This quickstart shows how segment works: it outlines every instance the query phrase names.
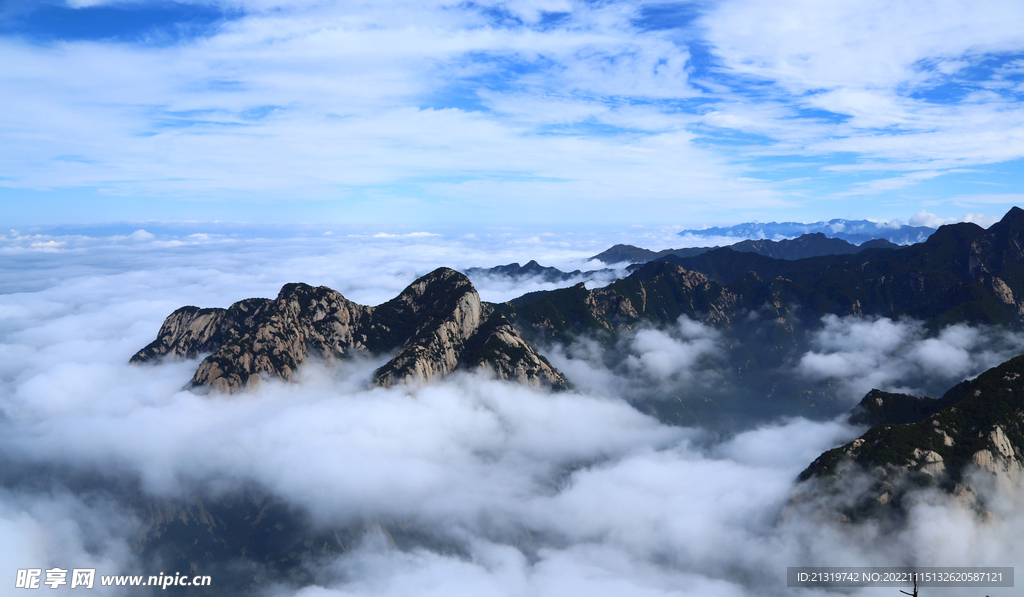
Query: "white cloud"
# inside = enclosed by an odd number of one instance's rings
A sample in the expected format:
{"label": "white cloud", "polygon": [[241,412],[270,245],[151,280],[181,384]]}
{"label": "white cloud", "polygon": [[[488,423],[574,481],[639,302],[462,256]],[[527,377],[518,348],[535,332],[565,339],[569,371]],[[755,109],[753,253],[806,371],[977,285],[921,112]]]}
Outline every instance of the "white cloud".
{"label": "white cloud", "polygon": [[1001,220],[1001,216],[994,216],[978,213],[967,213],[959,217],[942,217],[922,209],[907,219],[878,220],[874,219],[870,220],[881,226],[896,228],[903,225],[931,227],[936,228],[943,225],[965,222],[976,223],[984,229]]}
{"label": "white cloud", "polygon": [[[738,0],[716,3],[699,20],[724,72],[763,83],[768,89],[754,98],[742,91],[730,94],[736,101],[713,124],[769,137],[772,141],[764,148],[749,147],[754,154],[818,156],[827,161],[834,155],[855,155],[854,164],[842,158],[821,168],[826,172],[857,171],[874,175],[895,169],[908,174],[857,183],[836,182],[838,188],[850,185],[849,192],[892,193],[957,167],[1022,159],[1024,116],[1016,97],[987,91],[949,97],[940,87],[948,82],[976,89],[973,80],[957,80],[959,71],[1019,51],[1024,39],[1013,24],[1021,19],[1021,5],[1007,1],[972,3],[950,0],[932,4],[923,13],[918,7],[881,1],[852,4],[809,2],[778,3],[759,0]],[[801,114],[802,110],[823,111],[817,116]]]}
{"label": "white cloud", "polygon": [[[132,352],[152,339],[164,315],[184,303],[219,307],[246,296],[272,296],[285,280],[328,284],[365,303],[385,300],[417,274],[453,259],[499,262],[524,244],[488,239],[462,244],[435,239],[352,239],[339,234],[329,239],[200,241],[155,250],[147,243],[126,257],[118,239],[75,246],[64,253],[16,254],[4,260],[0,316],[0,455],[20,467],[45,464],[141,479],[146,495],[211,494],[253,484],[329,526],[357,520],[402,521],[463,549],[464,556],[423,546],[403,552],[390,547],[383,533],[371,532],[349,553],[306,563],[316,571],[317,585],[268,588],[278,595],[389,594],[598,595],[747,595],[781,583],[787,565],[884,564],[906,561],[1012,565],[1024,561],[1018,542],[1019,509],[1003,508],[1001,525],[980,524],[940,498],[920,504],[908,529],[880,540],[877,529],[782,516],[797,474],[815,454],[850,439],[857,431],[836,422],[782,421],[724,439],[695,429],[664,426],[628,406],[612,382],[600,390],[550,393],[468,375],[421,388],[367,389],[375,360],[331,368],[313,363],[303,368],[298,383],[268,383],[252,394],[201,397],[182,390],[196,364],[191,360],[136,368],[125,363]],[[142,570],[131,545],[138,523],[107,501],[28,487],[0,491],[0,565],[15,570],[31,555],[33,566],[95,564],[99,572]],[[685,319],[659,334],[639,334],[624,341],[643,381],[677,377],[717,350],[717,335],[697,323]],[[906,347],[914,329],[899,322],[837,322],[819,340],[820,351],[870,352],[873,340],[890,352]],[[942,353],[977,345],[985,338],[968,328],[951,329],[913,345],[912,360],[930,371]],[[588,384],[625,378],[594,357],[574,360],[597,375]],[[569,259],[581,252],[541,242],[527,245]],[[963,536],[964,543],[934,540],[935,536]]]}
{"label": "white cloud", "polygon": [[1024,194],[1016,193],[987,193],[985,194],[963,195],[954,198],[959,204],[976,205],[1018,205],[1024,203]]}
{"label": "white cloud", "polygon": [[[43,48],[8,39],[0,43],[10,58],[0,70],[0,80],[18,81],[19,89],[0,123],[10,144],[0,146],[6,168],[4,186],[22,188],[100,187],[118,195],[220,199],[226,194],[312,200],[342,198],[350,206],[346,218],[379,219],[381,213],[421,220],[442,209],[447,220],[472,214],[483,197],[517,199],[501,217],[534,220],[536,215],[588,217],[575,207],[575,198],[587,196],[615,211],[623,195],[642,197],[685,213],[672,181],[683,183],[697,196],[728,195],[737,203],[778,204],[773,192],[763,185],[739,180],[739,170],[715,153],[696,146],[678,130],[689,118],[656,109],[635,108],[613,98],[681,98],[695,93],[686,80],[687,51],[660,35],[639,33],[628,26],[632,10],[624,6],[594,7],[572,4],[568,25],[551,29],[495,26],[474,7],[399,2],[385,5],[308,4],[264,11],[262,2],[246,6],[258,10],[227,25],[214,37],[168,48],[74,42]],[[617,126],[653,126],[644,136],[631,131],[596,135],[574,130],[551,136],[548,126],[577,125],[604,114]],[[510,89],[494,90],[477,79],[510,75],[509,61],[529,71],[513,77]],[[469,107],[446,107],[453,92],[493,105],[495,112]],[[498,6],[533,22],[540,7],[502,4]],[[524,126],[521,107],[524,96],[538,103]],[[383,188],[417,179],[408,194]],[[59,141],[39,141],[42,130],[59,131]],[[53,155],[85,156],[82,160],[54,162]],[[571,107],[582,102],[601,108],[580,112]],[[365,193],[372,195],[372,206],[359,199]],[[438,204],[432,194],[452,200]]]}
{"label": "white cloud", "polygon": [[723,350],[723,339],[720,333],[712,328],[683,316],[677,322],[678,328],[665,331],[654,329],[644,329],[637,332],[630,340],[633,354],[628,355],[625,362],[627,367],[651,377],[660,382],[671,380],[690,382],[696,369],[701,365],[701,361],[710,357],[722,356]]}
{"label": "white cloud", "polygon": [[568,348],[557,343],[546,348],[546,354],[553,364],[566,375],[568,380],[583,391],[596,395],[636,400],[677,398],[681,396],[688,400],[698,399],[698,395],[721,382],[722,378],[719,368],[725,354],[726,342],[719,331],[682,315],[675,324],[662,329],[642,328],[631,331],[623,330],[618,341],[612,346],[588,337],[576,337]]}
{"label": "white cloud", "polygon": [[919,321],[826,315],[820,328],[812,333],[811,349],[801,356],[795,370],[809,380],[833,380],[839,384],[846,399],[855,402],[872,389],[920,394],[926,392],[943,391],[961,379],[972,377],[1024,351],[1024,338],[999,328],[977,327],[960,324],[945,327],[936,334],[929,334]]}
{"label": "white cloud", "polygon": [[942,225],[953,223],[947,219],[942,218],[936,215],[923,210],[921,210],[911,217],[908,222],[912,226],[925,226],[937,228]]}
{"label": "white cloud", "polygon": [[[946,78],[989,53],[1021,45],[1013,27],[1016,4],[993,4],[984,9],[948,1],[930,20],[890,3],[870,3],[855,10],[833,5],[725,1],[704,11],[698,26],[679,31],[643,31],[634,24],[644,9],[629,3],[385,3],[275,2],[251,1],[222,4],[247,11],[209,36],[163,47],[79,40],[41,46],[5,37],[0,77],[10,92],[0,124],[3,186],[16,189],[99,188],[103,194],[169,201],[190,213],[212,208],[207,200],[255,202],[280,216],[293,201],[342,202],[347,221],[379,221],[382,213],[410,222],[479,220],[482,212],[507,221],[642,219],[646,222],[722,216],[723,204],[739,212],[807,206],[799,181],[777,183],[743,165],[766,154],[826,156],[850,152],[862,157],[855,166],[866,170],[905,169],[912,174],[866,183],[855,191],[887,193],[922,181],[914,172],[947,172],[951,167],[1020,159],[1022,112],[1014,99],[976,95],[941,106],[908,96],[932,83],[921,68]],[[724,70],[699,67],[687,44],[705,43]],[[768,139],[708,145],[725,128]],[[744,85],[723,75],[756,76],[769,83],[752,99]],[[845,117],[840,122],[806,115],[802,109],[827,110]],[[538,21],[549,8],[566,16],[552,27]],[[520,19],[525,25],[495,22],[497,13]],[[698,99],[699,109],[682,103]]]}
{"label": "white cloud", "polygon": [[850,195],[875,194],[904,188],[917,184],[922,181],[933,179],[945,173],[938,171],[918,171],[909,173],[896,177],[875,179],[864,183],[857,183],[852,190],[846,193]]}
{"label": "white cloud", "polygon": [[66,243],[60,241],[52,240],[48,241],[40,241],[32,242],[29,246],[35,249],[55,249],[61,247]]}
{"label": "white cloud", "polygon": [[796,2],[783,5],[763,0],[738,0],[718,4],[702,20],[710,39],[730,69],[776,81],[797,93],[813,90],[851,89],[859,94],[873,89],[891,89],[911,79],[916,64],[923,60],[938,58],[942,60],[990,51],[1003,51],[1021,44],[1021,33],[1014,23],[1024,16],[1020,4],[1007,1],[993,1],[977,4],[948,0],[930,5],[924,12],[917,6],[893,4],[879,0],[851,5],[839,3]]}
{"label": "white cloud", "polygon": [[439,234],[424,232],[415,232],[404,234],[394,234],[381,232],[373,235],[374,238],[412,238],[436,236],[440,236]]}

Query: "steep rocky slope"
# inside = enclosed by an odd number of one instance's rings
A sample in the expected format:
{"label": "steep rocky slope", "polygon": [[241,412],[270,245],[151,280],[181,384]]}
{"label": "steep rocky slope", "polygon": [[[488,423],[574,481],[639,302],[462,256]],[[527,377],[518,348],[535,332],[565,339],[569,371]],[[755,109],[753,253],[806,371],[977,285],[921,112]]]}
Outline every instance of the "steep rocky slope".
{"label": "steep rocky slope", "polygon": [[672,323],[682,314],[712,324],[725,324],[735,311],[737,296],[721,285],[711,281],[703,275],[666,262],[651,262],[641,267],[626,278],[618,280],[603,288],[588,290],[582,283],[569,288],[531,293],[497,307],[519,326],[542,332],[546,336],[566,340],[574,335],[632,327],[642,322],[656,324]]}
{"label": "steep rocky slope", "polygon": [[[665,392],[673,400],[660,403],[688,410],[699,401],[733,413],[757,412],[762,417],[789,415],[833,417],[844,408],[836,387],[826,382],[815,385],[790,374],[796,361],[809,349],[825,315],[918,320],[932,333],[948,325],[960,323],[997,325],[1020,330],[1024,320],[1024,212],[1016,207],[988,230],[969,223],[943,226],[925,242],[901,249],[869,248],[852,255],[833,255],[794,260],[776,259],[750,252],[718,248],[693,257],[666,256],[636,267],[629,276],[600,289],[582,286],[530,293],[496,307],[530,342],[572,345],[577,339],[598,340],[608,355],[630,349],[621,344],[634,330],[646,327],[667,329],[682,316],[712,326],[720,335],[724,358],[716,363],[714,374],[724,380],[714,396],[702,390],[686,394],[686,387]],[[702,419],[658,413],[660,419],[685,424],[708,422]],[[916,381],[931,391],[940,391],[925,380]]]}
{"label": "steep rocky slope", "polygon": [[541,329],[554,336],[632,326],[641,321],[660,324],[684,314],[713,325],[736,327],[755,310],[761,319],[774,319],[795,329],[816,325],[822,315],[910,316],[937,325],[961,322],[1016,324],[1024,323],[1024,210],[1012,208],[1001,221],[986,230],[972,223],[943,226],[925,242],[897,250],[870,248],[851,255],[830,255],[794,260],[774,258],[720,247],[689,258],[668,255],[635,267],[631,275],[602,289],[586,290],[583,286],[528,294],[500,307],[519,329]]}
{"label": "steep rocky slope", "polygon": [[754,274],[761,283],[752,286],[752,291],[769,283],[777,286],[781,300],[788,304],[797,305],[816,319],[825,314],[859,314],[895,317],[908,316],[941,324],[963,321],[994,323],[1021,323],[1024,318],[1024,211],[1015,207],[987,230],[970,223],[943,226],[924,242],[897,250],[870,249],[851,255],[833,255],[794,260],[775,259],[754,253],[735,251],[729,248],[715,249],[693,257],[666,256],[659,259],[703,274],[713,281],[730,286]]}
{"label": "steep rocky slope", "polygon": [[802,481],[816,479],[835,482],[852,473],[867,472],[870,484],[857,508],[862,514],[884,505],[899,505],[908,489],[924,486],[938,486],[969,502],[974,502],[979,494],[972,471],[982,471],[987,479],[1010,487],[1021,480],[1024,460],[1024,356],[1020,356],[987,371],[975,379],[958,384],[937,401],[872,391],[854,413],[859,417],[871,409],[868,420],[884,420],[853,441],[820,455],[798,478]]}
{"label": "steep rocky slope", "polygon": [[246,299],[226,309],[201,309],[189,306],[177,310],[166,319],[156,339],[132,357],[131,363],[145,363],[171,354],[192,359],[202,353],[211,352],[201,363],[191,382],[191,387],[207,387],[230,392],[257,384],[263,375],[291,380],[296,369],[311,356],[331,361],[348,358],[357,353],[383,354],[396,353],[390,361],[375,372],[375,382],[382,386],[430,380],[446,375],[459,368],[488,368],[498,377],[535,385],[565,387],[565,379],[490,305],[483,302],[465,275],[443,267],[413,282],[398,297],[376,307],[356,304],[332,289],[301,284],[285,284],[276,299]]}

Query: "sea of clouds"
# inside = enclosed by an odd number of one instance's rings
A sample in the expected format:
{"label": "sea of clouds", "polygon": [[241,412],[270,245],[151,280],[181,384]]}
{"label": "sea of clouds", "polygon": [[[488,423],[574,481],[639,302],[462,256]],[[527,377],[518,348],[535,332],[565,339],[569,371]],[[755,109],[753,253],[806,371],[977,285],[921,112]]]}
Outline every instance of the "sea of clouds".
{"label": "sea of clouds", "polygon": [[[199,396],[183,389],[198,362],[176,361],[141,367],[127,365],[130,355],[153,339],[165,315],[181,305],[220,306],[251,296],[274,296],[283,283],[297,281],[326,285],[361,303],[376,304],[393,297],[413,279],[441,265],[463,268],[537,259],[544,265],[587,269],[586,256],[597,252],[554,237],[455,238],[398,234],[302,238],[166,238],[145,234],[114,238],[5,238],[0,250],[0,463],[6,472],[0,495],[0,583],[12,586],[17,568],[97,568],[98,574],[159,574],[153,562],[142,561],[134,543],[146,521],[101,489],[60,482],[66,477],[122,480],[158,500],[216,499],[253,485],[307,515],[319,529],[359,526],[369,529],[351,552],[306,563],[318,580],[304,585],[281,580],[262,586],[265,595],[786,595],[811,592],[784,587],[787,565],[1013,565],[1024,560],[1019,540],[1024,518],[1016,495],[992,496],[994,516],[984,521],[942,494],[921,493],[902,528],[841,524],[824,510],[791,501],[796,475],[821,452],[848,441],[861,432],[839,420],[778,419],[732,435],[661,424],[626,401],[629,384],[700,383],[706,363],[723,349],[718,333],[686,318],[663,330],[645,329],[625,338],[624,358],[611,368],[579,346],[552,357],[577,386],[572,392],[552,393],[464,373],[425,387],[371,388],[371,371],[384,360],[367,359],[330,367],[316,361],[303,367],[295,383],[272,382],[246,394]],[[860,392],[862,373],[881,367],[880,384],[899,384],[904,368],[931,368],[945,362],[951,384],[997,356],[985,330],[959,326],[930,334],[912,322],[826,318],[793,371],[812,380],[827,373]],[[454,549],[396,548],[383,529],[398,520]],[[484,300],[501,300],[548,286],[536,281],[490,286],[478,285]],[[893,337],[872,353],[863,339]],[[896,589],[865,589],[862,594],[892,595]],[[955,589],[945,595],[978,595],[978,589]],[[984,595],[1010,595],[1011,589],[984,589]]]}

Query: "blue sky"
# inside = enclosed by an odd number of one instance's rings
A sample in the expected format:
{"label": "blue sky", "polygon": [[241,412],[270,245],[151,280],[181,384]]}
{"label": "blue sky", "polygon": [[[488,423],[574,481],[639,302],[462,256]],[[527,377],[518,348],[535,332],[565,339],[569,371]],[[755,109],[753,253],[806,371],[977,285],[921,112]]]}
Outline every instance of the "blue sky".
{"label": "blue sky", "polygon": [[199,0],[186,1],[6,0],[0,11],[0,224],[20,225],[149,220],[200,220],[418,225],[718,225],[753,220],[816,220],[836,217],[896,219],[934,225],[951,218],[988,222],[1024,198],[1024,5],[1017,1],[904,3],[749,0],[680,2],[517,0],[504,2]]}

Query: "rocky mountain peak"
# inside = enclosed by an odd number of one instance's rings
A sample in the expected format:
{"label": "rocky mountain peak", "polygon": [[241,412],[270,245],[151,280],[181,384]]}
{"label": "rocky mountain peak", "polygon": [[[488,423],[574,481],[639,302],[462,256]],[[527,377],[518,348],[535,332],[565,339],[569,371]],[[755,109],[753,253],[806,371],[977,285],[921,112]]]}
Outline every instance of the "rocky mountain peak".
{"label": "rocky mountain peak", "polygon": [[448,300],[457,300],[462,295],[468,293],[477,293],[468,277],[461,273],[446,267],[441,267],[417,279],[404,289],[395,300],[405,301],[417,308],[422,307],[439,307],[441,302]]}
{"label": "rocky mountain peak", "polygon": [[986,234],[986,230],[976,224],[968,222],[942,225],[923,244],[934,250],[946,247],[950,250],[959,252],[962,247],[967,247],[980,236]]}
{"label": "rocky mountain peak", "polygon": [[1018,227],[1024,227],[1024,209],[1014,205],[995,226],[1008,225]]}
{"label": "rocky mountain peak", "polygon": [[[869,418],[891,420],[872,427],[865,434],[844,446],[825,452],[800,475],[801,481],[816,478],[825,480],[841,478],[850,465],[870,471],[874,485],[868,489],[867,501],[858,507],[869,512],[871,506],[897,504],[908,488],[934,484],[973,504],[979,493],[968,471],[976,470],[990,474],[995,483],[1009,486],[1017,482],[1024,471],[1024,426],[1020,414],[1024,409],[1024,355],[988,370],[974,379],[957,384],[936,401],[873,390],[860,405],[877,403]],[[893,418],[908,422],[891,422]]]}
{"label": "rocky mountain peak", "polygon": [[387,313],[389,321],[400,317],[407,318],[413,331],[396,357],[375,373],[379,384],[386,387],[399,383],[407,383],[417,380],[427,381],[448,374],[457,367],[466,341],[477,332],[484,318],[490,315],[493,309],[485,309],[476,290],[466,276],[448,268],[440,268],[412,282],[396,299],[381,306],[380,310],[396,309],[395,313]]}
{"label": "rocky mountain peak", "polygon": [[263,377],[291,379],[297,368],[312,356],[330,361],[348,358],[357,353],[397,354],[374,374],[375,383],[385,387],[399,383],[426,382],[446,375],[459,368],[488,368],[500,378],[556,387],[565,387],[565,380],[489,305],[483,302],[467,277],[449,268],[440,268],[414,281],[395,298],[375,308],[354,303],[333,289],[298,283],[284,284],[276,299],[246,299],[226,309],[201,309],[189,306],[175,311],[165,321],[156,340],[133,356],[130,362],[138,364],[173,355],[192,359],[204,352],[212,353],[200,363],[190,386],[231,392],[258,384]]}

